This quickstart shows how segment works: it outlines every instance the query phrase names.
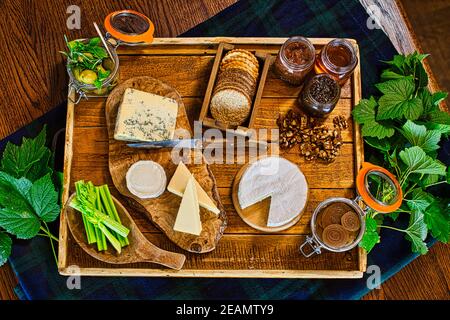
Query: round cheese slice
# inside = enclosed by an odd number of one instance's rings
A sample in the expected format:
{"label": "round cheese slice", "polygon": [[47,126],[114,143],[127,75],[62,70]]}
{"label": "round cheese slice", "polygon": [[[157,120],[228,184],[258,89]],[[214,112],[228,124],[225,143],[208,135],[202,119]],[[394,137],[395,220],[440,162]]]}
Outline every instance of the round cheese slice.
{"label": "round cheese slice", "polygon": [[126,175],[126,182],[128,190],[134,195],[142,199],[155,198],[161,195],[164,191],[166,186],[167,180],[165,172],[161,165],[153,161],[138,161],[130,167]]}
{"label": "round cheese slice", "polygon": [[269,197],[271,198],[267,224],[268,227],[279,227],[287,224],[304,211],[306,205],[308,194],[308,187],[306,179],[304,175],[297,165],[284,158],[274,156],[270,156],[258,160],[250,164],[242,176],[239,184],[238,199],[242,210]]}

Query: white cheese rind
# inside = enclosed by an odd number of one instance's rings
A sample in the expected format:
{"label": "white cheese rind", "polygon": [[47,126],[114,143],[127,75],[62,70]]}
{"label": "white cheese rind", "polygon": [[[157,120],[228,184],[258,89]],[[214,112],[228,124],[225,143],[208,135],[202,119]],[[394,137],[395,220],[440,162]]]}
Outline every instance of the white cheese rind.
{"label": "white cheese rind", "polygon": [[141,91],[131,88],[127,88],[124,93],[121,105],[119,106],[114,136],[115,140],[132,141],[144,141],[142,142],[168,140],[173,139],[176,126],[176,120],[178,112],[178,103],[173,99],[164,97],[150,93]]}
{"label": "white cheese rind", "polygon": [[188,181],[185,192],[184,192],[173,229],[176,231],[192,234],[197,236],[201,234],[202,228],[198,201],[194,178],[192,176]]}
{"label": "white cheese rind", "polygon": [[295,164],[283,158],[277,157],[266,157],[251,164],[243,174],[239,183],[238,198],[241,208],[244,209],[265,199],[271,197],[267,226],[272,227],[282,226],[293,220],[299,213],[303,211],[306,205],[308,190],[307,182],[305,176]]}
{"label": "white cheese rind", "polygon": [[158,163],[151,161],[138,161],[129,168],[126,175],[126,182],[128,190],[134,195],[143,199],[155,198],[160,196],[165,190],[167,179],[164,169]]}

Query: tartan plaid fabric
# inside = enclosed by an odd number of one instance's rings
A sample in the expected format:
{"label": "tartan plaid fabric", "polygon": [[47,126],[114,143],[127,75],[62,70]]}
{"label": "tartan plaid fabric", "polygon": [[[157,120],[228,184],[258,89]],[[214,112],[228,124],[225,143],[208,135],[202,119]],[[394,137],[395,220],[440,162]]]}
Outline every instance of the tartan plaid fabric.
{"label": "tartan plaid fabric", "polygon": [[[15,241],[13,252],[10,262],[20,281],[17,291],[18,296],[24,299],[358,299],[369,291],[366,285],[366,279],[354,280],[290,280],[268,279],[179,279],[157,278],[99,278],[85,277],[81,279],[81,290],[69,290],[66,285],[66,278],[58,275],[47,239],[36,238],[31,241]],[[215,17],[187,32],[182,36],[279,36],[302,35],[309,37],[347,37],[356,39],[360,45],[363,86],[364,96],[368,95],[379,74],[380,60],[389,60],[395,52],[388,38],[379,29],[369,30],[366,26],[367,14],[357,0],[324,0],[320,1],[306,0],[302,1],[286,0],[282,1],[272,0],[247,1],[241,0]],[[402,240],[401,234],[384,230],[382,234],[383,242],[369,256],[369,265],[376,265],[380,267],[383,281],[391,276],[417,256],[411,254],[408,242]],[[44,122],[50,125],[49,131],[54,133],[65,126],[65,106],[61,105],[27,127],[20,130],[0,143],[2,150],[7,140],[18,142],[23,135],[35,135]]]}

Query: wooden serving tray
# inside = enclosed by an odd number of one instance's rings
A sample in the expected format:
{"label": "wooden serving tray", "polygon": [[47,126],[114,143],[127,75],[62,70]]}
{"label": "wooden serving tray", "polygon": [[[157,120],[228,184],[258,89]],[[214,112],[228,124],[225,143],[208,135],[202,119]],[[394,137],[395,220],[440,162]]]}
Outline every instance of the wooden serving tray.
{"label": "wooden serving tray", "polygon": [[[69,99],[67,115],[63,199],[63,203],[74,190],[74,182],[81,179],[90,180],[95,184],[108,184],[112,192],[129,210],[139,228],[151,242],[163,249],[186,254],[186,262],[182,270],[176,271],[162,268],[154,264],[144,263],[117,266],[101,262],[88,255],[76,244],[69,231],[65,215],[61,214],[59,252],[59,272],[64,275],[80,274],[86,276],[139,276],[271,278],[361,278],[366,268],[366,253],[359,247],[344,253],[326,252],[306,259],[298,251],[299,246],[310,233],[310,221],[313,210],[322,201],[330,197],[343,197],[354,198],[356,174],[363,161],[363,144],[359,128],[351,119],[351,110],[361,97],[361,85],[359,64],[349,81],[342,88],[340,100],[332,115],[343,115],[349,121],[349,128],[343,131],[343,144],[340,154],[332,165],[305,161],[296,148],[280,155],[299,165],[308,180],[310,191],[308,204],[299,221],[292,227],[281,232],[268,234],[254,229],[245,224],[234,209],[231,197],[231,189],[234,177],[246,161],[233,164],[211,164],[210,168],[215,177],[220,197],[227,213],[228,225],[222,238],[214,251],[202,254],[190,253],[179,248],[154,226],[142,210],[131,203],[115,189],[108,168],[108,135],[105,116],[106,98],[89,98],[74,106]],[[150,76],[161,80],[172,86],[181,94],[191,126],[198,119],[219,43],[224,42],[233,44],[236,48],[243,48],[276,55],[286,38],[156,38],[151,46],[120,48],[120,82],[136,76]],[[290,86],[276,77],[270,68],[260,103],[255,112],[254,128],[276,128],[276,119],[292,108],[298,109],[297,98],[302,88]],[[332,39],[323,38],[317,39],[311,38],[312,43],[319,49]],[[332,117],[326,121],[332,127]],[[350,40],[357,47],[356,41]]]}

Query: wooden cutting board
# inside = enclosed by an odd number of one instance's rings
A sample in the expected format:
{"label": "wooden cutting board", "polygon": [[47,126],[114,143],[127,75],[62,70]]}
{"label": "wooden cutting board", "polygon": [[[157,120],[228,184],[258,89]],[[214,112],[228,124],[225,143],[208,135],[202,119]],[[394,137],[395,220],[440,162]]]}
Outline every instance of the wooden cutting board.
{"label": "wooden cutting board", "polygon": [[[170,240],[183,249],[197,253],[203,253],[213,251],[222,236],[227,224],[226,215],[217,190],[215,179],[200,150],[191,150],[189,155],[183,158],[189,161],[186,165],[202,187],[214,201],[220,210],[220,214],[216,216],[215,214],[201,207],[200,212],[203,230],[199,236],[174,231],[173,227],[182,198],[167,191],[155,199],[141,199],[135,196],[128,191],[125,178],[128,170],[131,165],[140,160],[151,160],[157,162],[164,168],[168,182],[172,177],[178,164],[172,160],[172,149],[162,149],[154,150],[129,148],[124,141],[118,141],[114,139],[114,132],[118,108],[121,102],[125,89],[131,88],[171,98],[178,102],[178,110],[176,130],[183,129],[192,136],[192,132],[182,99],[178,92],[170,86],[152,77],[143,76],[129,79],[117,86],[110,94],[107,100],[105,110],[109,141],[109,170],[114,184],[118,191],[132,200],[132,205],[139,205],[145,208],[145,212],[155,225],[165,233]],[[194,159],[201,159],[200,164],[194,164]]]}

